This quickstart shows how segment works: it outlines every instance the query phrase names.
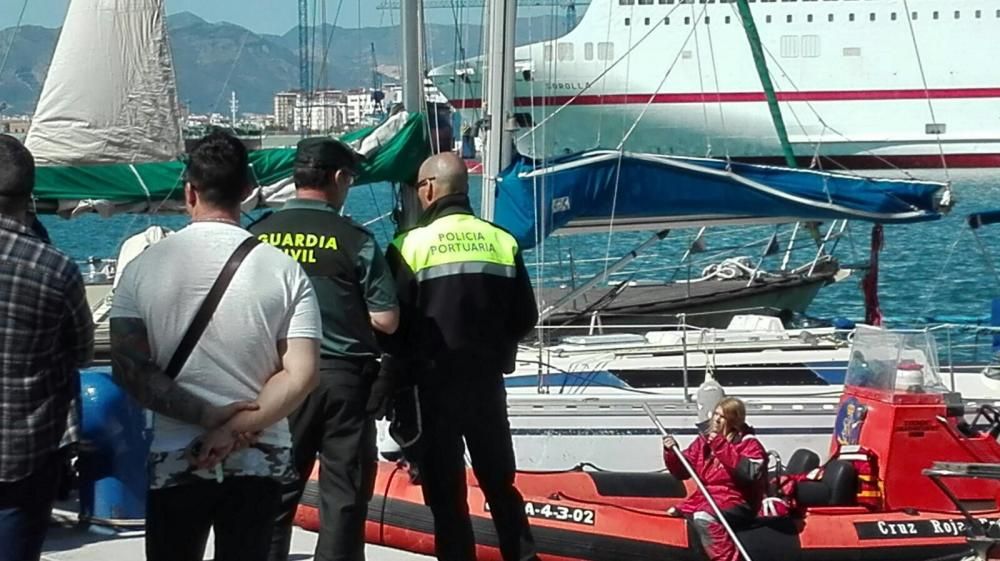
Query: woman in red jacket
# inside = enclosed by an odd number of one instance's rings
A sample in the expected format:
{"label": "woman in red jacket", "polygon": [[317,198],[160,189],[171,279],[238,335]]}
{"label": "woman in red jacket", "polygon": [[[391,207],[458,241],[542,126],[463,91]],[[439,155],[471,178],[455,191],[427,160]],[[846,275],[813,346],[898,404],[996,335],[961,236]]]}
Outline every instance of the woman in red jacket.
{"label": "woman in red jacket", "polygon": [[[746,412],[744,402],[729,396],[718,403],[711,420],[709,433],[699,435],[683,453],[716,504],[724,513],[731,526],[749,522],[757,511],[766,489],[766,451],[754,435],[753,429],[745,422]],[[737,561],[740,557],[734,542],[717,518],[714,511],[699,490],[667,513],[687,517],[694,525],[708,556],[713,561]],[[677,444],[671,435],[663,439],[665,465],[671,474],[680,479],[691,477],[673,450]]]}

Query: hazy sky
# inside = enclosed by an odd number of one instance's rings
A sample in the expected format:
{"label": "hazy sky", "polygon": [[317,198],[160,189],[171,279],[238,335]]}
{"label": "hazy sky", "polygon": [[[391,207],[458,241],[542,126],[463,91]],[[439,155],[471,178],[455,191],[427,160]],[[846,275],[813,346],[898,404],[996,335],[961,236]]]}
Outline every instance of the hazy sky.
{"label": "hazy sky", "polygon": [[[171,14],[186,11],[192,12],[209,21],[229,21],[246,27],[256,32],[283,34],[295,26],[297,21],[297,2],[293,0],[165,0],[167,12]],[[326,0],[328,19],[332,23],[339,4],[341,8],[338,25],[342,27],[358,27],[360,10],[361,26],[391,25],[398,22],[398,10],[392,11],[375,9],[382,0]],[[69,0],[27,0],[24,23],[53,27],[61,26]],[[24,0],[0,0],[0,29],[16,25]],[[450,10],[433,10],[433,21],[451,21]],[[309,5],[311,9],[315,0],[310,0]]]}

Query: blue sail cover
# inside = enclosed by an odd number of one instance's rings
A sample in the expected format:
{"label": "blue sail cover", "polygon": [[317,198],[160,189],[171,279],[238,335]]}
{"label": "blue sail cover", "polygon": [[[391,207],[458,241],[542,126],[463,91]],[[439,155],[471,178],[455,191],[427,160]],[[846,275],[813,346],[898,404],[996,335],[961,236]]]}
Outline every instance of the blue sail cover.
{"label": "blue sail cover", "polygon": [[602,151],[594,151],[549,161],[543,168],[528,158],[517,159],[499,178],[494,221],[514,234],[523,248],[533,247],[537,241],[560,229],[606,229],[613,218],[616,229],[646,229],[725,224],[783,222],[830,219],[848,219],[884,223],[903,223],[940,219],[939,203],[948,185],[937,182],[867,178],[824,172],[728,162],[720,160]]}

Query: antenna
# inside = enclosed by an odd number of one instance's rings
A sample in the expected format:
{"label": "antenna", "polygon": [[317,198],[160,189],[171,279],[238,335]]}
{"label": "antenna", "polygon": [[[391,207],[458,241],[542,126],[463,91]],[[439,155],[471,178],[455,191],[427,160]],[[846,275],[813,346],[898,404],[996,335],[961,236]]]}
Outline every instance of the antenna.
{"label": "antenna", "polygon": [[237,125],[237,115],[239,103],[235,89],[231,94],[230,108],[231,114],[231,126],[235,132]]}

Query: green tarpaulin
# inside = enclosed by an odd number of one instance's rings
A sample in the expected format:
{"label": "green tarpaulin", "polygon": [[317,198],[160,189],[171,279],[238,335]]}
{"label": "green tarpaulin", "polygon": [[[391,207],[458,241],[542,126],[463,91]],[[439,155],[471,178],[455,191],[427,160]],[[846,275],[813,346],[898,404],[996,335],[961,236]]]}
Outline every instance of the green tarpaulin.
{"label": "green tarpaulin", "polygon": [[[38,167],[36,175],[35,197],[40,207],[55,207],[59,201],[76,200],[104,200],[114,204],[124,204],[148,202],[155,203],[180,198],[183,191],[182,177],[184,165],[181,161],[129,164],[63,167]],[[380,182],[412,182],[421,163],[430,153],[426,130],[426,116],[414,113],[398,133],[368,156],[356,185]],[[291,176],[295,152],[294,148],[256,150],[249,155],[254,177],[259,186],[272,185]],[[353,132],[340,138],[347,143],[362,139],[374,131],[373,127]]]}

